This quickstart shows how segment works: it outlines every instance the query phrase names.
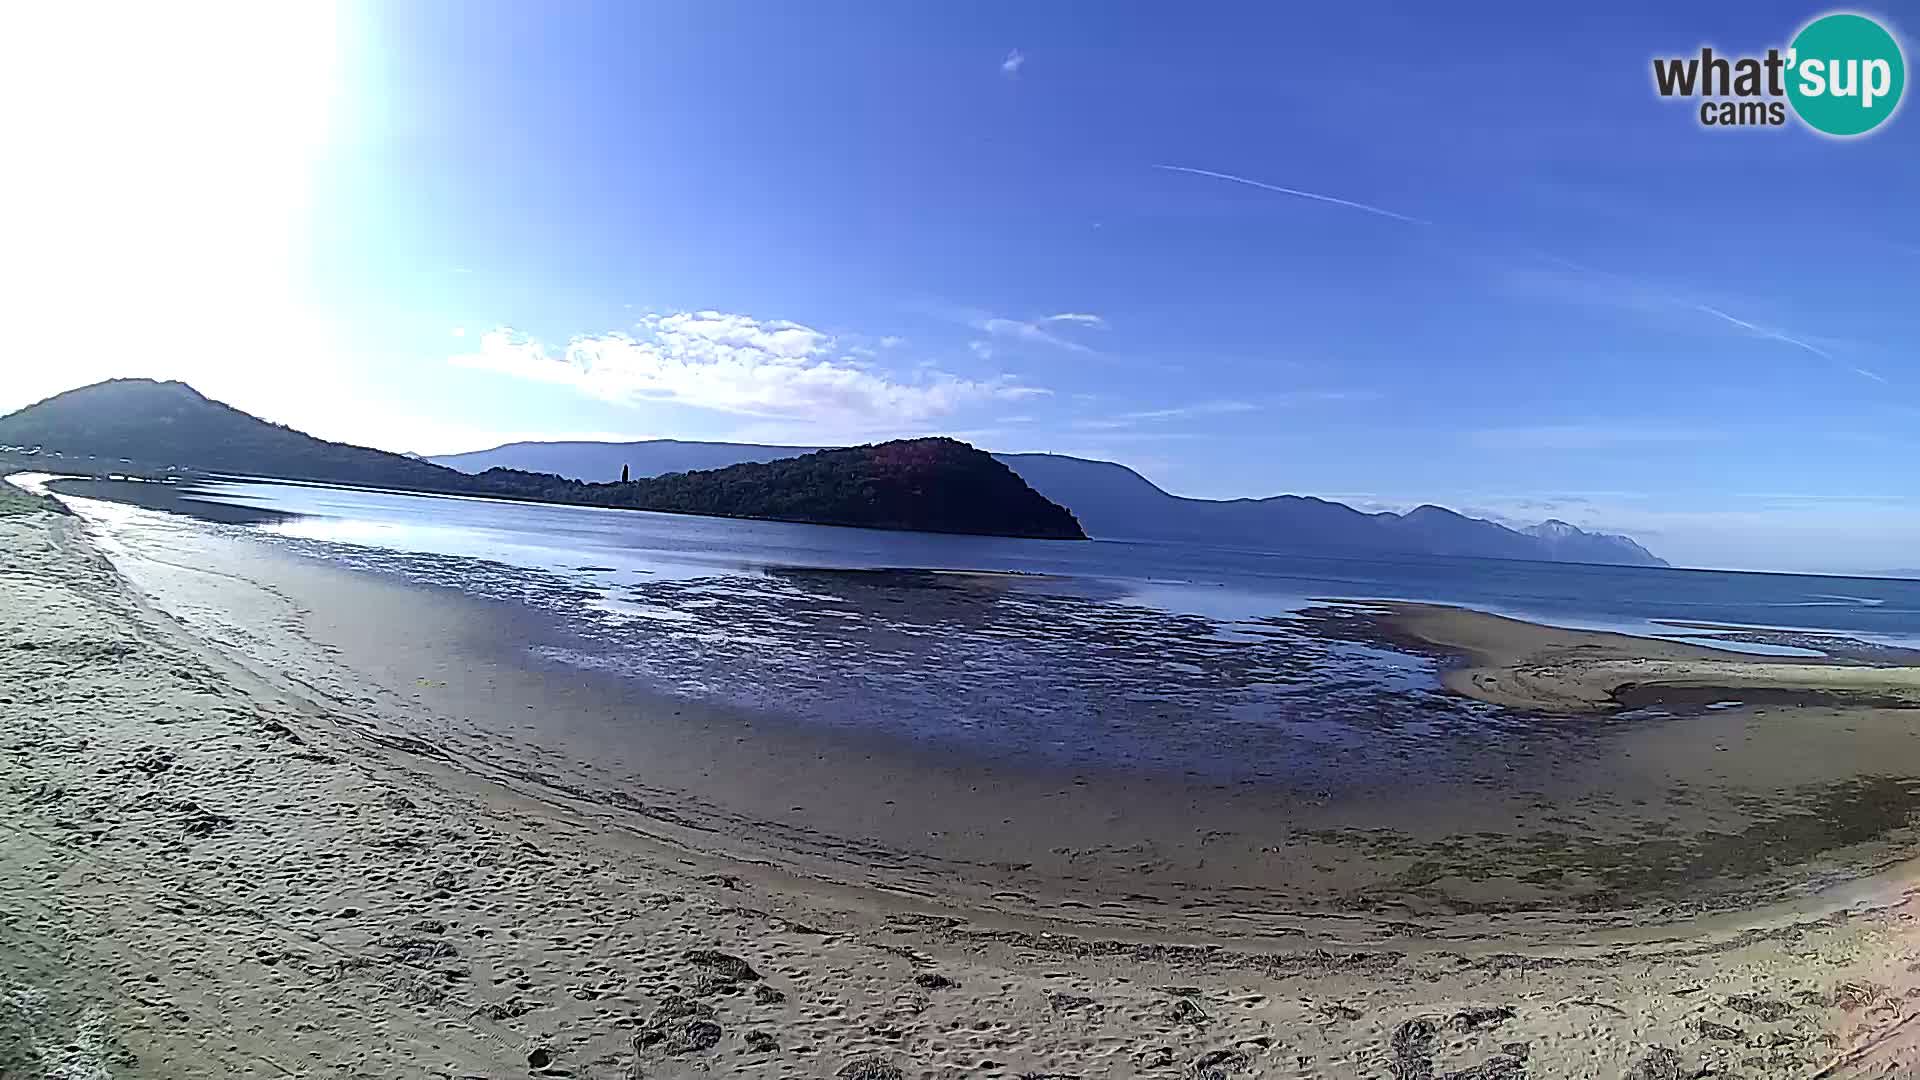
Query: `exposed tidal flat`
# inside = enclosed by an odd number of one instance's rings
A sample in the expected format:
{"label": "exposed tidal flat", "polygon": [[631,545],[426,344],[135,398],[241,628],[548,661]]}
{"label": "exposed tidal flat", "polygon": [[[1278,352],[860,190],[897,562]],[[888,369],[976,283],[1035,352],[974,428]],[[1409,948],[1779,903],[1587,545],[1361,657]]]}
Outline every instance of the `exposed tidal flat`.
{"label": "exposed tidal flat", "polygon": [[[1543,928],[1668,917],[1784,899],[1891,860],[1905,850],[1920,758],[1909,653],[1884,645],[1869,664],[1848,655],[1868,642],[1828,633],[1824,663],[1530,623],[1451,607],[1307,597],[1262,613],[1255,599],[1216,613],[1197,603],[1141,603],[1114,580],[1055,573],[807,565],[769,559],[752,568],[643,573],[578,552],[558,570],[332,536],[320,529],[263,532],[79,501],[163,608],[197,610],[261,665],[314,679],[322,652],[356,696],[380,685],[418,711],[448,715],[503,770],[542,760],[536,779],[606,803],[668,795],[681,819],[713,814],[726,843],[774,860],[801,853],[846,868],[915,866],[929,881],[1030,914],[1069,910],[1118,925],[1186,925],[1286,933],[1316,918],[1447,921],[1487,911],[1526,913]],[[263,640],[263,597],[286,597],[302,613]],[[388,718],[425,738],[421,715]]]}
{"label": "exposed tidal flat", "polygon": [[35,512],[6,519],[8,823],[10,976],[41,993],[36,1032],[97,1031],[101,1053],[153,1075],[234,1075],[339,1065],[349,1074],[400,1075],[430,1057],[455,1074],[532,1066],[590,1076],[900,1068],[903,1075],[1542,1076],[1793,1075],[1897,1061],[1919,945],[1906,930],[1919,723],[1897,647],[1828,633],[1830,663],[1542,626],[1449,607],[1310,599],[1266,614],[1139,604],[1135,588],[1085,576],[855,569],[766,560],[752,573],[641,573],[612,559],[572,558],[567,569],[220,525],[76,499],[77,520]]}

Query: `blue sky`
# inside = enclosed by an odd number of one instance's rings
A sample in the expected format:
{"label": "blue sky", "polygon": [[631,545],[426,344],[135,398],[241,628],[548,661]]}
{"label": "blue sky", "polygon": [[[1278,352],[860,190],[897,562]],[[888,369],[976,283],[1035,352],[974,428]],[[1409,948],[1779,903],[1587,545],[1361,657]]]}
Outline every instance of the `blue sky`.
{"label": "blue sky", "polygon": [[[234,8],[215,23],[118,26],[126,85],[88,98],[46,48],[65,163],[15,195],[41,203],[46,266],[25,287],[31,370],[0,392],[0,408],[112,373],[180,376],[242,407],[323,435],[402,450],[445,453],[525,437],[674,437],[830,444],[942,431],[1000,450],[1047,450],[1125,461],[1174,492],[1214,498],[1301,491],[1387,508],[1431,500],[1519,521],[1551,516],[1630,531],[1677,562],[1743,567],[1862,569],[1920,565],[1920,516],[1912,470],[1920,412],[1920,121],[1906,114],[1866,139],[1833,142],[1803,129],[1712,131],[1651,89],[1650,57],[1780,46],[1821,7],[1721,3],[1585,13],[1526,5],[1434,11],[1363,6],[564,4],[417,3],[291,15]],[[78,45],[98,28],[47,23],[46,36]],[[1920,8],[1880,9],[1897,31],[1920,26]]]}

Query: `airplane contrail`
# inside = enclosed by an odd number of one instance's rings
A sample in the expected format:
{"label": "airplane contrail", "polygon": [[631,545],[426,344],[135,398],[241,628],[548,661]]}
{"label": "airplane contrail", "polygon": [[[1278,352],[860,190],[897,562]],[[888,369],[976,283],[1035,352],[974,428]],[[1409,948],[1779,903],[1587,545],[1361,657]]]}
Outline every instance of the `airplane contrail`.
{"label": "airplane contrail", "polygon": [[[1222,180],[1277,193],[1345,207],[1411,224],[1433,226],[1433,222],[1402,214],[1380,207],[1306,190],[1275,185],[1232,174],[1171,164],[1154,164],[1153,168]],[[1707,305],[1695,303],[1692,308],[1764,339],[1777,341],[1798,348],[1867,379],[1886,385],[1888,381],[1876,372],[1853,365],[1810,343],[1775,329],[1761,326]],[[1597,270],[1546,252],[1534,252],[1539,256],[1578,272],[1598,274],[1632,283],[1633,279],[1607,271]],[[1671,297],[1662,297],[1668,303],[1686,303]]]}
{"label": "airplane contrail", "polygon": [[1274,192],[1354,209],[1379,216],[1417,225],[1432,225],[1432,222],[1394,212],[1380,207],[1305,190],[1269,184],[1243,177],[1214,171],[1167,164],[1156,164],[1154,168],[1223,180]]}
{"label": "airplane contrail", "polygon": [[1766,339],[1778,341],[1794,346],[1874,381],[1884,384],[1888,381],[1875,372],[1849,364],[1823,349],[1774,329],[1766,328],[1734,316],[1705,304],[1695,304],[1694,308]]}

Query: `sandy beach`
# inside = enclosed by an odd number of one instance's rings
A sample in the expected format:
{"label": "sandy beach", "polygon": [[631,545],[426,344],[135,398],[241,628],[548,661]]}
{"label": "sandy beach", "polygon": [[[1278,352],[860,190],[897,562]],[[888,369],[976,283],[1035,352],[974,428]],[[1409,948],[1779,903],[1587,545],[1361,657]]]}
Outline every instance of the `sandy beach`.
{"label": "sandy beach", "polygon": [[[1920,1061],[1920,953],[1910,834],[1918,732],[1910,670],[1734,658],[1710,649],[1546,628],[1448,609],[1400,606],[1354,632],[1396,636],[1448,657],[1451,689],[1580,733],[1577,755],[1549,736],[1479,785],[1394,802],[1034,770],[992,773],[876,742],[855,756],[836,737],[510,662],[513,626],[457,595],[403,588],[324,564],[178,536],[145,548],[29,504],[10,503],[0,524],[0,751],[8,764],[0,814],[0,1076],[1085,1076],[1406,1078],[1900,1076]],[[1616,714],[1650,707],[1672,714],[1637,723]]]}
{"label": "sandy beach", "polygon": [[1383,625],[1392,637],[1459,656],[1466,662],[1445,674],[1446,684],[1459,693],[1506,707],[1578,714],[1602,712],[1624,706],[1708,703],[1725,700],[1843,707],[1920,708],[1920,667],[1797,661],[1778,657],[1738,657],[1712,648],[1617,634],[1562,630],[1494,615],[1434,605],[1392,604]]}

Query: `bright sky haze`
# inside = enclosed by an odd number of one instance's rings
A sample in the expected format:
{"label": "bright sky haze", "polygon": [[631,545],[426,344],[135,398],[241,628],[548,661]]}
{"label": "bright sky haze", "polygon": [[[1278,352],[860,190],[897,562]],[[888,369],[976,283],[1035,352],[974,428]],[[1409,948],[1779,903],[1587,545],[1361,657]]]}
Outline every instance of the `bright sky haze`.
{"label": "bright sky haze", "polygon": [[[678,438],[828,444],[945,432],[997,451],[1051,451],[1122,461],[1180,495],[1319,494],[1378,509],[1430,501],[1522,523],[1548,517],[1624,531],[1681,565],[1845,571],[1919,567],[1920,120],[1909,106],[1874,135],[1842,142],[1800,128],[1714,131],[1652,89],[1650,58],[1699,50],[1765,52],[1825,8],[1739,3],[1629,7],[748,3],[554,5],[461,3],[76,9],[34,4],[0,17],[16,50],[0,80],[11,125],[40,149],[0,181],[19,224],[7,272],[14,336],[0,411],[112,375],[178,378],[246,410],[326,437],[441,454],[526,438]],[[1882,11],[1896,33],[1920,28],[1920,8]]]}

